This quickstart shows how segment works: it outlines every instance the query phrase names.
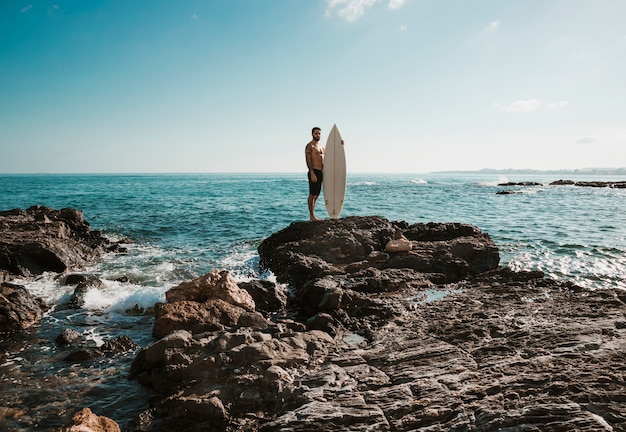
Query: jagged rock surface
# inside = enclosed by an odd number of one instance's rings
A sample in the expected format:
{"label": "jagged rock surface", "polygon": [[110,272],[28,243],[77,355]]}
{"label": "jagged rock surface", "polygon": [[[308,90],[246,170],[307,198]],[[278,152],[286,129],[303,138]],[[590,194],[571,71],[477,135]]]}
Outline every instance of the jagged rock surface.
{"label": "jagged rock surface", "polygon": [[[257,310],[264,320],[223,319],[219,328],[194,332],[179,328],[140,352],[133,364],[132,375],[160,396],[152,409],[140,415],[142,430],[163,431],[176,427],[187,430],[228,431],[403,431],[576,430],[580,431],[619,430],[626,429],[626,403],[623,395],[626,366],[626,294],[618,290],[589,291],[572,284],[546,279],[541,272],[515,272],[498,266],[498,251],[488,235],[471,226],[460,224],[409,224],[371,217],[294,224],[266,239],[259,248],[262,263],[292,290],[285,310]],[[411,251],[388,252],[385,245],[396,238],[410,241]],[[264,296],[273,291],[259,283],[240,285],[252,291],[262,288]],[[200,296],[200,305],[216,301]],[[279,298],[263,304],[281,304]]]}

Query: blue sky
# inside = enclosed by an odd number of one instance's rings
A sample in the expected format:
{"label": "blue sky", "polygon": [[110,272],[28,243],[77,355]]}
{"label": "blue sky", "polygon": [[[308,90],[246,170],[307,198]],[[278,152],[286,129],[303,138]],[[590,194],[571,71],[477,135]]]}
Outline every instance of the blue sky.
{"label": "blue sky", "polygon": [[423,172],[491,168],[565,169],[626,166],[626,0],[112,0],[60,0],[40,1],[4,0],[0,2],[0,173],[167,172],[305,172],[304,149],[313,126],[320,126],[325,136],[336,122],[345,140],[349,172]]}

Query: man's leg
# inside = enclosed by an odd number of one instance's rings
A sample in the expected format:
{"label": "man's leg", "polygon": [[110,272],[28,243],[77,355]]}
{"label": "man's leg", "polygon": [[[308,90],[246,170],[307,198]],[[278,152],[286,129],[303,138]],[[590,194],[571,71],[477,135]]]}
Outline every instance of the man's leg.
{"label": "man's leg", "polygon": [[318,197],[319,196],[313,195],[309,195],[308,198],[308,206],[310,214],[310,219],[311,221],[315,220],[319,220],[315,217],[314,213],[316,204]]}

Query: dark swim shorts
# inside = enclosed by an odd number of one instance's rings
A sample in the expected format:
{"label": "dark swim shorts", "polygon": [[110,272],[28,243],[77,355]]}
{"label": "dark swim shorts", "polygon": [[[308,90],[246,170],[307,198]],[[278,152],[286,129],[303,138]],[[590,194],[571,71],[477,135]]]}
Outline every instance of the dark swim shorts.
{"label": "dark swim shorts", "polygon": [[310,170],[307,174],[308,179],[309,183],[309,194],[313,196],[319,196],[321,192],[322,183],[323,179],[323,174],[321,170],[313,169],[315,173],[317,180],[314,184],[311,180]]}

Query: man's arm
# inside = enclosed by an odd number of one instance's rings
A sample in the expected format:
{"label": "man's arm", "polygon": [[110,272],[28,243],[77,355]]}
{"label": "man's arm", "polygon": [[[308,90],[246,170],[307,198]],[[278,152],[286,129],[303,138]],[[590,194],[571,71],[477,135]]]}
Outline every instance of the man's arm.
{"label": "man's arm", "polygon": [[317,178],[315,173],[313,169],[313,163],[312,159],[313,155],[312,154],[313,150],[311,145],[310,143],[306,145],[305,150],[305,156],[307,167],[309,171],[312,183],[316,183],[317,182]]}

